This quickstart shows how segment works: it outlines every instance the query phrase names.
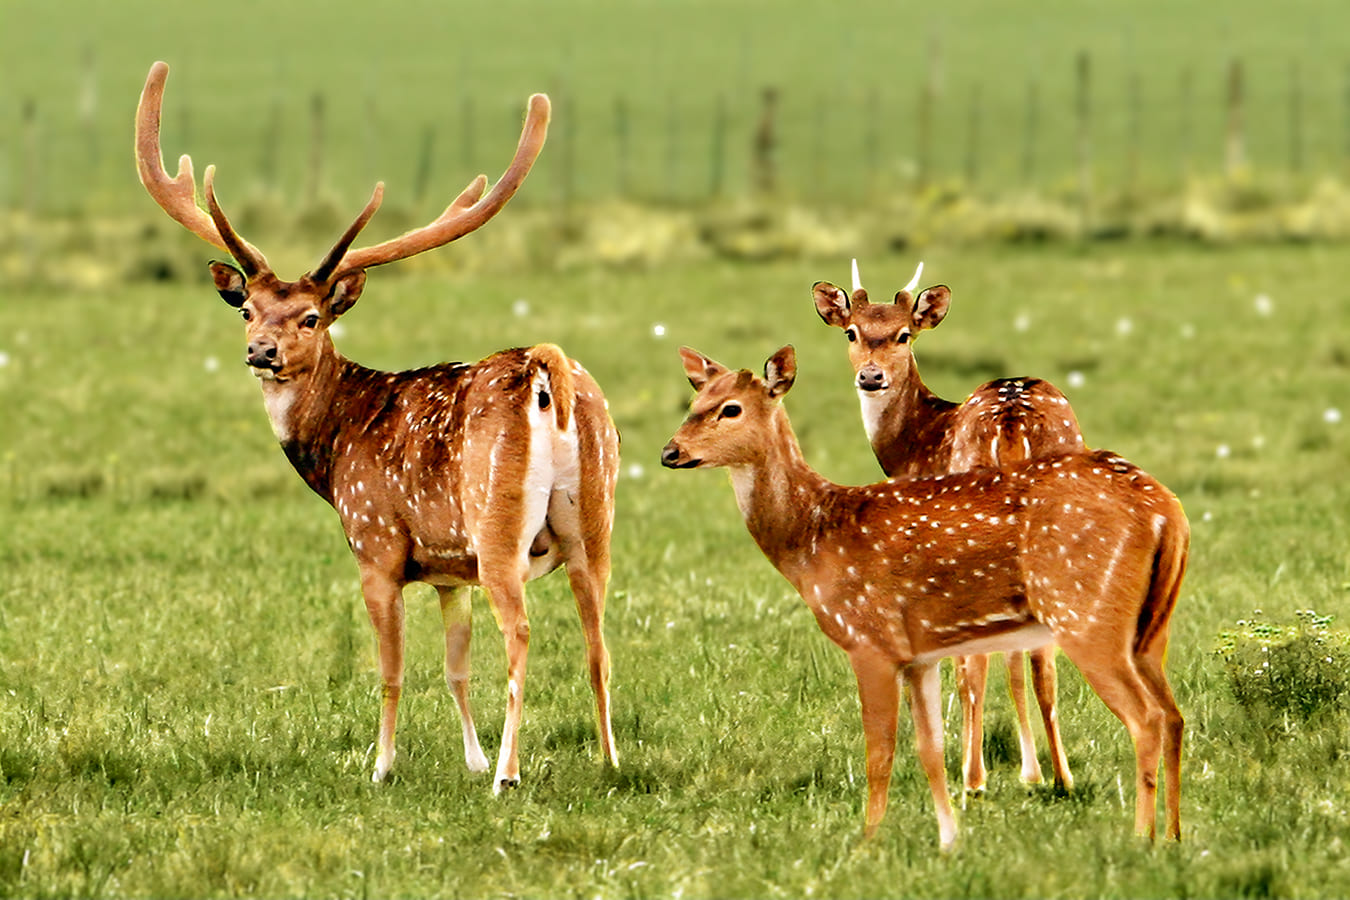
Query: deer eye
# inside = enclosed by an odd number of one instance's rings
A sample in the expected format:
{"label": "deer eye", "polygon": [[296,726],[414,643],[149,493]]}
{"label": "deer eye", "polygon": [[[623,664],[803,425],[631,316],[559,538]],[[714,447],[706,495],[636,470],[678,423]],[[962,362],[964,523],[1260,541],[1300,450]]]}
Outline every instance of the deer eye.
{"label": "deer eye", "polygon": [[241,316],[244,321],[251,321],[252,317],[252,312],[247,308],[241,308],[240,311]]}
{"label": "deer eye", "polygon": [[319,320],[318,314],[311,313],[302,320],[302,328],[311,329],[317,327]]}
{"label": "deer eye", "polygon": [[719,418],[733,418],[739,416],[742,411],[741,406],[735,403],[727,403],[719,412]]}
{"label": "deer eye", "polygon": [[857,328],[851,326],[844,331],[849,342],[856,342],[858,338]]}
{"label": "deer eye", "polygon": [[897,340],[898,343],[904,344],[909,342],[911,338],[911,333],[906,331],[907,332],[902,332],[898,335]]}

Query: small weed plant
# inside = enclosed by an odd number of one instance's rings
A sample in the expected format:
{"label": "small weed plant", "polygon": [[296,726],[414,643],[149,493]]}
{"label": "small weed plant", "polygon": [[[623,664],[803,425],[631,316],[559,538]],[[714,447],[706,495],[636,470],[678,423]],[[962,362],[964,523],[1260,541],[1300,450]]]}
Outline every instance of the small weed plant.
{"label": "small weed plant", "polygon": [[1236,629],[1220,632],[1217,652],[1224,661],[1229,685],[1238,704],[1250,715],[1259,718],[1293,716],[1306,722],[1325,711],[1340,708],[1350,697],[1350,632],[1332,627],[1334,616],[1321,614],[1309,608],[1295,611],[1296,622],[1284,624],[1271,621],[1257,609],[1251,619],[1238,620]]}

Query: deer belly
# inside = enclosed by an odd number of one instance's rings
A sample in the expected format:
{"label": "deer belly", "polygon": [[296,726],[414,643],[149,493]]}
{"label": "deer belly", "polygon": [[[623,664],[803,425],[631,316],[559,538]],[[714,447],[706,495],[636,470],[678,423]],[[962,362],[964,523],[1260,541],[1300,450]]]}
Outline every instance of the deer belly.
{"label": "deer belly", "polygon": [[948,657],[1035,649],[1051,643],[1053,639],[1052,630],[1032,618],[1004,623],[983,620],[970,623],[970,627],[952,631],[944,635],[927,635],[921,651],[915,654],[914,662],[922,664]]}

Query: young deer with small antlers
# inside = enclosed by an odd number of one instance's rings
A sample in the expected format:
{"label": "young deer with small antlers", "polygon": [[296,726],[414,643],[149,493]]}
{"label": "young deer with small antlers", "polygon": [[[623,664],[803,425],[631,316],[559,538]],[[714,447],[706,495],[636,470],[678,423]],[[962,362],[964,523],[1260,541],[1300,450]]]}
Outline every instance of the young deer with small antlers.
{"label": "young deer with small antlers", "polygon": [[[979,467],[1003,468],[1034,459],[1081,451],[1085,448],[1077,420],[1064,395],[1050,383],[1036,378],[1003,378],[982,385],[960,404],[936,396],[922,381],[911,349],[919,331],[936,327],[946,317],[951,291],[943,284],[913,294],[923,268],[921,262],[911,282],[888,304],[871,304],[862,286],[854,260],[852,295],[825,281],[813,286],[815,307],[822,320],[845,331],[866,430],[876,457],[887,477],[951,474]],[[973,654],[955,659],[963,714],[963,773],[966,792],[983,792],[987,773],[983,755],[983,711],[989,654]],[[1056,703],[1055,647],[1051,645],[1029,651],[1034,688],[1044,725],[1056,784],[1063,789],[1072,787],[1072,777],[1059,730]],[[1027,709],[1023,652],[1006,653],[1008,682],[1018,721],[1022,780],[1038,784],[1042,777]]]}
{"label": "young deer with small antlers", "polygon": [[221,298],[240,311],[246,323],[247,363],[258,378],[270,423],[288,459],[307,484],[336,509],[359,568],[362,592],[377,638],[383,697],[373,781],[383,781],[394,762],[396,717],[403,677],[403,588],[412,581],[432,584],[439,593],[445,636],[445,675],[461,716],[466,763],[473,772],[488,770],[469,709],[470,585],[485,588],[505,641],[509,692],[493,791],[519,783],[518,739],[530,629],[525,608],[524,583],[565,565],[583,627],[602,754],[618,765],[610,721],[609,660],[602,629],[620,441],[600,389],[584,369],[551,344],[499,352],[475,364],[445,364],[398,373],[370,370],[344,358],[334,347],[329,327],[359,299],[368,269],[439,247],[480,228],[500,210],[522,183],[544,143],[550,106],[545,95],[532,96],[516,155],[500,181],[485,195],[486,178],[480,175],[430,224],[374,246],[350,248],[381,202],[383,186],[315,269],[294,282],[275,276],[263,255],[234,231],[214,195],[212,166],[203,179],[209,214],[197,207],[191,160],[185,155],[172,179],[163,166],[159,137],[162,96],[169,67],[156,62],[148,75],[136,116],[137,167],[143,184],[164,211],[200,238],[231,255],[239,266],[213,261],[210,269]]}
{"label": "young deer with small antlers", "polygon": [[727,467],[745,525],[764,554],[803,597],[824,633],[847,653],[856,675],[866,744],[868,786],[865,835],[874,834],[885,813],[895,747],[901,676],[908,682],[918,751],[936,805],[941,846],[952,846],[958,830],[946,787],[937,663],[945,656],[1036,648],[1055,641],[1127,729],[1136,751],[1136,830],[1152,838],[1155,832],[1158,764],[1165,764],[1166,836],[1180,839],[1180,762],[1183,721],[1163,671],[1168,629],[1188,556],[1189,526],[1177,498],[1152,477],[1107,451],[1059,456],[1008,467],[850,487],[831,483],[807,466],[780,401],[795,379],[795,353],[789,345],[767,360],[763,379],[746,370],[734,371],[690,349],[680,350],[686,374],[697,392],[687,418],[663,450],[662,463],[671,468]]}

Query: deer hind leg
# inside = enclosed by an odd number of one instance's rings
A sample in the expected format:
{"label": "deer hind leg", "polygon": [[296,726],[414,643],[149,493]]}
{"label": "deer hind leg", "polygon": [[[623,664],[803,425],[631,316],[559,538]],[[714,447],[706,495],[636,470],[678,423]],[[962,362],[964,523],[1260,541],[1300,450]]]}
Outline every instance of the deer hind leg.
{"label": "deer hind leg", "polygon": [[1028,651],[1031,664],[1034,691],[1038,702],[1046,735],[1056,786],[1063,790],[1071,790],[1074,784],[1059,728],[1057,713],[1057,685],[1056,648],[1054,644]]}
{"label": "deer hind leg", "polygon": [[1027,784],[1039,784],[1043,780],[1027,706],[1024,651],[1010,651],[1005,654],[1005,659],[1009,691],[1014,705],[1018,726],[1021,767],[1020,779]]}
{"label": "deer hind leg", "polygon": [[530,627],[525,609],[524,564],[517,556],[495,561],[481,553],[479,558],[480,580],[489,597],[504,642],[507,667],[507,697],[502,735],[493,787],[494,794],[519,784],[518,735],[523,713],[523,695],[530,634]]}
{"label": "deer hind leg", "polygon": [[610,659],[603,633],[605,594],[609,566],[607,552],[601,561],[589,555],[582,559],[572,559],[567,564],[567,572],[585,638],[589,676],[595,700],[597,732],[603,757],[612,766],[618,767],[618,756],[612,729],[609,685],[610,673]]}
{"label": "deer hind leg", "polygon": [[937,813],[941,849],[948,850],[954,845],[957,835],[957,825],[947,789],[944,760],[939,668],[935,662],[924,665],[912,665],[905,670],[905,676],[910,689],[910,701],[919,759],[927,777]]}
{"label": "deer hind leg", "polygon": [[983,714],[989,659],[987,653],[955,658],[958,692],[963,712],[963,777],[966,794],[981,794],[986,788],[987,771],[983,754]]}
{"label": "deer hind leg", "polygon": [[1165,639],[1156,641],[1138,657],[1140,671],[1152,689],[1155,699],[1162,709],[1164,719],[1162,728],[1163,758],[1165,785],[1166,838],[1181,840],[1180,814],[1181,770],[1182,740],[1184,729],[1184,719],[1176,703],[1163,669],[1163,660],[1166,642]]}
{"label": "deer hind leg", "polygon": [[1135,654],[1127,649],[1112,652],[1088,646],[1071,648],[1068,643],[1061,643],[1062,648],[1079,669],[1085,679],[1107,706],[1124,724],[1133,740],[1136,758],[1136,805],[1135,832],[1151,839],[1155,837],[1157,781],[1157,772],[1162,753],[1164,738],[1164,712],[1154,692],[1154,688],[1137,667]]}
{"label": "deer hind leg", "polygon": [[461,721],[466,765],[471,772],[479,773],[487,771],[489,763],[480,746],[472,715],[469,694],[471,627],[471,590],[467,587],[437,587],[446,641],[445,674],[447,684],[457,704]]}
{"label": "deer hind leg", "polygon": [[376,763],[372,778],[374,782],[382,782],[392,767],[395,757],[395,736],[397,713],[403,679],[404,617],[402,585],[375,568],[362,564],[361,569],[362,590],[369,617],[377,638],[378,660],[382,684],[382,702]]}

